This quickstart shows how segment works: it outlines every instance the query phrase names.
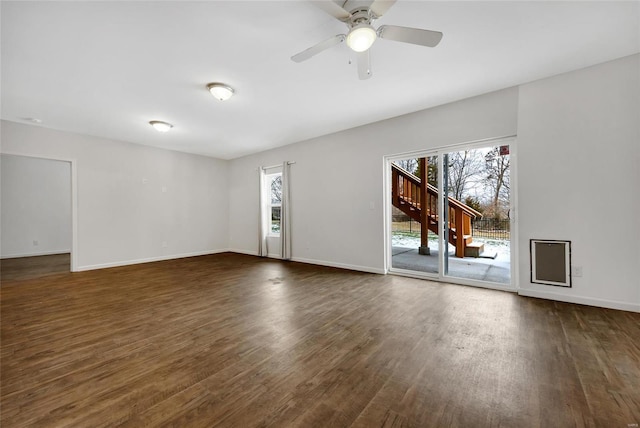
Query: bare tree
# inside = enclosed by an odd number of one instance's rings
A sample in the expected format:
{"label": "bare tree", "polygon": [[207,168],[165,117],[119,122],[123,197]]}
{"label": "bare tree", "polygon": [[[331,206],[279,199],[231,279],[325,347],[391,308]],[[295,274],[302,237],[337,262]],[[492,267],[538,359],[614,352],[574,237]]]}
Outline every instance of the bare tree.
{"label": "bare tree", "polygon": [[271,180],[271,204],[277,203],[281,203],[282,199],[282,175],[278,175]]}
{"label": "bare tree", "polygon": [[468,184],[481,176],[483,171],[483,167],[482,162],[477,150],[466,150],[448,154],[448,189],[451,196],[458,200],[462,200],[468,196],[466,191]]}
{"label": "bare tree", "polygon": [[413,158],[415,159],[405,159],[392,162],[394,163],[394,164],[410,173],[416,175],[418,174],[418,166],[419,164],[418,159]]}
{"label": "bare tree", "polygon": [[504,217],[509,217],[510,177],[510,157],[508,154],[500,155],[500,147],[495,147],[485,155],[485,184],[491,189],[490,210],[495,218],[500,219]]}

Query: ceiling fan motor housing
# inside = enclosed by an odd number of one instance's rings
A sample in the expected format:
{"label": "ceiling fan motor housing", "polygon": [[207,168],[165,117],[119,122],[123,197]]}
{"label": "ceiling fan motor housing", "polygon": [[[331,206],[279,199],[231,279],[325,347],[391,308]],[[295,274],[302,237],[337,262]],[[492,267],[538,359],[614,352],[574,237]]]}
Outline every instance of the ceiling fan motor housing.
{"label": "ceiling fan motor housing", "polygon": [[351,14],[349,18],[348,27],[353,28],[362,24],[366,24],[371,25],[372,21],[377,18],[373,16],[368,8],[358,8],[360,9],[355,9],[350,12]]}

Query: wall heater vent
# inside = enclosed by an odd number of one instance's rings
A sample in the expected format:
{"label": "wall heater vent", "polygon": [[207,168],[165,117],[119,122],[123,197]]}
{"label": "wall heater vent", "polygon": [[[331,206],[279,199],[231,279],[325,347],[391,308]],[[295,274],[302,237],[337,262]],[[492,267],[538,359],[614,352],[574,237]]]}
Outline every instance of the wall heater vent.
{"label": "wall heater vent", "polygon": [[530,239],[530,246],[531,268],[531,282],[536,283],[556,286],[571,287],[571,277],[570,273],[571,261],[571,242],[558,240],[546,240]]}

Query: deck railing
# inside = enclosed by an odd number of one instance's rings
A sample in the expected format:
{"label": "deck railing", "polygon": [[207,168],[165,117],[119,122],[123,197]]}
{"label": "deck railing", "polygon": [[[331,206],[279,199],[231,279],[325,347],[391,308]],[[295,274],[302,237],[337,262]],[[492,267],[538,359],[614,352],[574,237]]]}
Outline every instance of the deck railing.
{"label": "deck railing", "polygon": [[[426,226],[434,233],[438,234],[438,188],[427,183],[426,203],[421,200],[421,179],[392,163],[392,203],[416,221],[421,222],[421,210],[426,208],[428,222]],[[481,217],[480,213],[454,198],[448,196],[448,216],[449,242],[456,247],[456,256],[464,257],[466,245],[470,243],[472,238],[471,219]]]}

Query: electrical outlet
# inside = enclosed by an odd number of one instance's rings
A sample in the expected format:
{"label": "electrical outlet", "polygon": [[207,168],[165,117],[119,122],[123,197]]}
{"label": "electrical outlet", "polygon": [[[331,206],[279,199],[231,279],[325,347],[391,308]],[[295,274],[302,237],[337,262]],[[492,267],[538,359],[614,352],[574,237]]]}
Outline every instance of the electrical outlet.
{"label": "electrical outlet", "polygon": [[583,275],[583,267],[581,266],[572,266],[572,276],[575,277],[582,277]]}
{"label": "electrical outlet", "polygon": [[168,245],[166,241],[162,241],[162,247],[164,248],[168,247]]}
{"label": "electrical outlet", "polygon": [[37,240],[33,240],[33,246],[37,246],[39,245],[39,241]]}

